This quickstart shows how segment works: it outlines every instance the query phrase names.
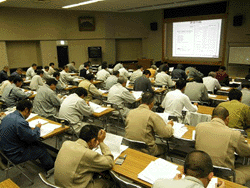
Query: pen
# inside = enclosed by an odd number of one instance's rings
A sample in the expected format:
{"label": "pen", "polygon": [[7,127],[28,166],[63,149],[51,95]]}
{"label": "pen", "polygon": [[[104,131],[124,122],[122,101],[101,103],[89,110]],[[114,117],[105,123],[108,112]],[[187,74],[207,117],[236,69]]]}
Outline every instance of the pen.
{"label": "pen", "polygon": [[126,153],[123,158],[124,158],[124,161],[126,159],[127,155]]}

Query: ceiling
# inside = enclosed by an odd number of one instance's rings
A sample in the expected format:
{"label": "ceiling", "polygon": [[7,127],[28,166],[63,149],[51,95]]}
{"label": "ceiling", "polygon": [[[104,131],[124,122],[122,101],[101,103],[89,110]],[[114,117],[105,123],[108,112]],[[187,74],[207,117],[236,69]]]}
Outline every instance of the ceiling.
{"label": "ceiling", "polygon": [[[66,10],[74,10],[95,11],[99,11],[120,12],[135,12],[151,10],[171,8],[176,7],[185,6],[215,2],[226,1],[224,0],[104,0],[102,1],[82,6],[72,8]],[[62,6],[83,2],[88,0],[7,0],[1,4],[0,2],[0,7],[8,7],[27,8],[31,8],[52,9],[62,9]]]}

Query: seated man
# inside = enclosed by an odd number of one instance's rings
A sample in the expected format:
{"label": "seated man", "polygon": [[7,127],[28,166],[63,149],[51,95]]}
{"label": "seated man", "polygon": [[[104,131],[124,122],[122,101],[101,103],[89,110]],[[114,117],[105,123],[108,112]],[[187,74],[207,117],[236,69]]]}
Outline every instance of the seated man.
{"label": "seated man", "polygon": [[112,86],[116,84],[119,76],[119,71],[114,71],[112,75],[108,77],[105,83],[106,84],[105,89],[109,90]]}
{"label": "seated man", "polygon": [[[90,125],[86,125],[81,129],[79,139],[76,141],[65,141],[62,146],[57,156],[55,164],[55,170],[54,174],[55,184],[62,187],[102,188],[106,188],[110,187],[109,182],[106,180],[99,177],[98,173],[108,170],[112,169],[114,162],[113,156],[110,151],[107,145],[104,144],[103,140],[105,139],[106,133],[104,130],[100,130],[96,126]],[[103,155],[91,150],[97,147],[99,144]]]}
{"label": "seated man", "polygon": [[37,76],[36,74],[31,80],[30,85],[31,90],[36,90],[40,87],[44,85],[44,83],[42,79],[42,78],[44,74],[45,73],[41,70],[38,70],[37,72]]}
{"label": "seated man", "polygon": [[147,151],[148,153],[152,155],[157,156],[161,155],[165,153],[165,149],[164,146],[158,145],[155,142],[155,134],[157,134],[161,137],[168,138],[172,136],[174,131],[172,127],[174,122],[170,121],[166,126],[166,124],[162,118],[157,114],[151,111],[154,105],[154,96],[151,92],[147,92],[142,95],[142,100],[141,98],[142,103],[138,108],[131,110],[128,114],[126,119],[125,136],[126,138],[134,140],[141,141],[145,142],[149,147],[149,151]]}
{"label": "seated man", "polygon": [[137,78],[141,77],[143,73],[143,66],[141,65],[137,65],[137,70],[132,73],[130,79],[130,84],[133,84]]}
{"label": "seated man", "polygon": [[43,78],[45,81],[50,78],[53,78],[53,76],[49,74],[48,70],[49,72],[49,66],[45,66],[43,70],[42,68],[43,74]]}
{"label": "seated man", "polygon": [[172,77],[172,79],[186,79],[187,77],[186,72],[185,74],[184,68],[182,64],[178,64],[176,68],[176,69],[173,70],[171,75]]}
{"label": "seated man", "polygon": [[119,62],[117,62],[113,69],[113,71],[119,71],[119,69],[123,68],[123,64]]}
{"label": "seated man", "polygon": [[72,91],[73,93],[66,97],[63,101],[60,108],[59,113],[59,117],[63,118],[67,120],[72,124],[75,126],[73,127],[76,132],[80,132],[80,130],[83,125],[81,121],[83,120],[84,116],[88,116],[92,114],[93,112],[92,108],[85,102],[84,97],[88,96],[87,95],[87,93],[86,89],[79,87],[80,88],[76,88]]}
{"label": "seated man", "polygon": [[102,64],[102,69],[96,73],[96,78],[97,80],[101,80],[105,82],[110,75],[110,74],[107,70],[108,66],[107,68],[107,64]]}
{"label": "seated man", "polygon": [[[213,164],[211,159],[209,155],[202,151],[196,150],[191,152],[186,156],[184,166],[184,171],[185,179],[184,177],[183,179],[181,174],[177,174],[175,178],[173,179],[162,179],[156,180],[152,188],[203,188],[207,187],[213,176]],[[212,187],[216,187],[225,188],[225,184],[224,182],[220,182],[216,185],[212,186]]]}
{"label": "seated man", "polygon": [[118,105],[119,109],[120,108],[122,109],[120,110],[123,116],[125,118],[130,110],[123,104],[125,103],[129,103],[131,104],[135,102],[136,100],[132,93],[131,93],[125,88],[127,80],[127,78],[123,77],[119,77],[118,79],[118,83],[112,86],[109,91],[108,96],[107,102],[110,102],[115,104]]}
{"label": "seated man", "polygon": [[234,163],[235,161],[235,153],[242,157],[250,157],[250,148],[243,135],[238,131],[229,128],[228,126],[230,119],[230,112],[226,108],[219,106],[214,109],[212,114],[212,118],[211,122],[199,123],[196,127],[196,134],[195,138],[196,142],[195,146],[197,150],[202,150],[208,153],[211,157],[214,165],[234,169],[236,173],[236,183],[242,184],[246,184],[246,181],[250,180],[250,166],[244,166],[240,165],[236,167]]}
{"label": "seated man", "polygon": [[8,73],[9,69],[8,66],[4,66],[3,70],[1,71],[0,72],[0,85],[3,81],[8,80]]}
{"label": "seated man", "polygon": [[68,85],[67,85],[61,81],[60,76],[60,72],[57,72],[57,71],[53,73],[53,78],[57,80],[58,82],[56,86],[56,90],[61,90],[65,89]]}
{"label": "seated man", "polygon": [[150,92],[154,93],[154,91],[151,85],[151,80],[150,82],[149,78],[151,74],[149,70],[144,70],[143,73],[143,75],[135,80],[134,85],[134,90],[137,91]]}
{"label": "seated man", "polygon": [[161,72],[156,75],[155,84],[156,85],[163,86],[172,87],[176,84],[175,83],[167,73],[169,72],[169,68],[168,66],[164,66]]}
{"label": "seated man", "polygon": [[199,77],[203,78],[204,75],[194,67],[187,67],[185,70],[186,76],[187,74],[187,79],[189,80],[194,78],[195,77]]}
{"label": "seated man", "polygon": [[224,86],[228,86],[229,84],[229,77],[227,73],[226,72],[226,68],[225,66],[221,66],[220,68],[219,66],[219,70],[216,72],[216,78],[219,82],[220,84]]}
{"label": "seated man", "polygon": [[11,85],[16,77],[14,76],[10,76],[8,79],[8,80],[3,81],[0,85],[0,96],[1,96],[4,90],[7,86]]}
{"label": "seated man", "polygon": [[188,110],[192,112],[196,112],[198,109],[198,104],[196,103],[195,102],[193,106],[189,98],[184,93],[186,86],[186,81],[183,79],[181,79],[176,82],[176,89],[167,93],[163,101],[162,102],[161,106],[165,109],[164,112],[178,117],[182,117],[182,111],[184,107]]}
{"label": "seated man", "polygon": [[32,108],[32,103],[27,100],[22,100],[18,102],[16,110],[3,118],[0,128],[1,146],[0,146],[5,154],[13,163],[18,164],[30,160],[34,160],[39,159],[42,165],[46,171],[50,170],[54,166],[54,162],[52,158],[44,147],[39,144],[41,124],[37,124],[34,130],[29,127],[29,123],[25,119],[29,118]]}
{"label": "seated man", "polygon": [[84,98],[86,102],[87,102],[91,101],[98,104],[101,104],[101,101],[98,99],[93,99],[93,97],[101,97],[102,95],[102,93],[97,89],[93,83],[94,77],[94,75],[90,73],[88,74],[87,74],[85,78],[86,78],[86,79],[80,82],[78,86],[78,87],[82,87],[86,89],[88,93],[87,97]]}
{"label": "seated man", "polygon": [[63,83],[67,85],[72,84],[70,83],[74,80],[74,76],[73,78],[68,72],[69,72],[69,69],[67,65],[65,65],[63,69],[64,69],[64,70],[60,72],[60,78]]}
{"label": "seated man", "polygon": [[31,80],[32,78],[33,77],[37,74],[35,72],[37,68],[37,65],[35,64],[31,64],[33,65],[29,68],[28,69],[26,72],[26,80]]}
{"label": "seated man", "polygon": [[86,74],[90,73],[89,72],[90,62],[85,62],[84,65],[85,66],[81,68],[82,64],[79,68],[80,76],[81,77],[85,78]]}
{"label": "seated man", "polygon": [[157,68],[156,65],[151,65],[151,68],[146,69],[149,70],[151,74],[150,78],[155,78],[156,74],[157,70],[156,72]]}
{"label": "seated man", "polygon": [[14,72],[10,74],[12,75],[9,76],[13,76],[22,78],[22,72],[23,72],[22,68],[16,68],[18,69]]}
{"label": "seated man", "polygon": [[194,76],[192,82],[188,82],[186,86],[185,91],[184,93],[188,96],[191,101],[196,101],[205,102],[209,100],[209,98],[206,86],[204,85],[201,77]]}
{"label": "seated man", "polygon": [[130,76],[130,75],[126,68],[123,67],[118,70],[120,75],[121,76],[125,76],[123,77],[129,78]]}
{"label": "seated man", "polygon": [[210,72],[207,77],[205,77],[203,78],[203,82],[209,92],[210,90],[211,94],[212,92],[213,94],[215,89],[218,90],[222,87],[221,86],[219,82],[215,77],[216,77],[216,73],[214,72]]}
{"label": "seated man", "polygon": [[52,76],[54,72],[56,72],[54,68],[54,63],[52,61],[49,65],[49,67],[48,74]]}
{"label": "seated man", "polygon": [[250,81],[246,81],[246,80],[242,82],[242,91],[241,89],[242,95],[242,101],[241,101],[242,103],[247,105],[250,106]]}
{"label": "seated man", "polygon": [[44,85],[38,89],[37,94],[35,97],[33,105],[34,105],[34,112],[41,116],[46,117],[57,115],[60,107],[61,103],[60,99],[58,98],[55,92],[54,92],[56,88],[57,82],[56,80],[52,78],[53,79],[48,79]]}
{"label": "seated man", "polygon": [[77,69],[75,67],[75,63],[73,60],[71,63],[67,64],[68,68],[68,72],[71,73],[76,73],[77,71]]}
{"label": "seated man", "polygon": [[3,98],[5,102],[7,107],[13,107],[17,105],[17,102],[23,99],[25,99],[32,95],[33,93],[34,92],[26,93],[20,88],[22,86],[23,82],[22,78],[20,78],[16,77],[11,85],[6,86],[3,92],[2,97]]}
{"label": "seated man", "polygon": [[236,89],[231,89],[229,92],[228,96],[230,101],[220,103],[219,106],[225,107],[229,112],[229,123],[228,125],[230,128],[243,129],[247,132],[249,138],[250,136],[250,107],[245,104],[241,103],[242,97],[242,92]]}

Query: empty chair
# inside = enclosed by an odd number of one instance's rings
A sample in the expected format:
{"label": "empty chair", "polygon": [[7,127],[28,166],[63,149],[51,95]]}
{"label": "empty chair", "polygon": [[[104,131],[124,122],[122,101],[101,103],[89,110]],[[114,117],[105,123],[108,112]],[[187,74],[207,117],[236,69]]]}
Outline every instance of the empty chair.
{"label": "empty chair", "polygon": [[62,188],[60,187],[55,185],[49,182],[45,176],[41,173],[39,173],[39,176],[42,182],[49,187],[54,188]]}
{"label": "empty chair", "polygon": [[127,138],[123,138],[123,139],[122,143],[127,146],[129,146],[129,148],[144,152],[144,153],[148,153],[148,146],[145,142],[133,140]]}
{"label": "empty chair", "polygon": [[235,176],[235,171],[232,169],[224,167],[216,166],[214,164],[213,169],[214,175],[221,178],[226,179],[230,179],[231,177],[233,178],[233,182],[235,182],[236,174]]}

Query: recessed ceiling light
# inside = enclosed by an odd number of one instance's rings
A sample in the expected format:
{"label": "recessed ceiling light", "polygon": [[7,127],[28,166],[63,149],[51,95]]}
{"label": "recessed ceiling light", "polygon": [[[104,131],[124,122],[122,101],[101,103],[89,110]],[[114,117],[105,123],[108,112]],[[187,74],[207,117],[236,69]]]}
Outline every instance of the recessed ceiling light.
{"label": "recessed ceiling light", "polygon": [[101,1],[104,1],[102,0],[91,0],[87,1],[75,4],[64,6],[61,8],[72,8],[73,7],[80,6],[93,3]]}
{"label": "recessed ceiling light", "polygon": [[0,0],[0,3],[5,1],[7,0]]}

